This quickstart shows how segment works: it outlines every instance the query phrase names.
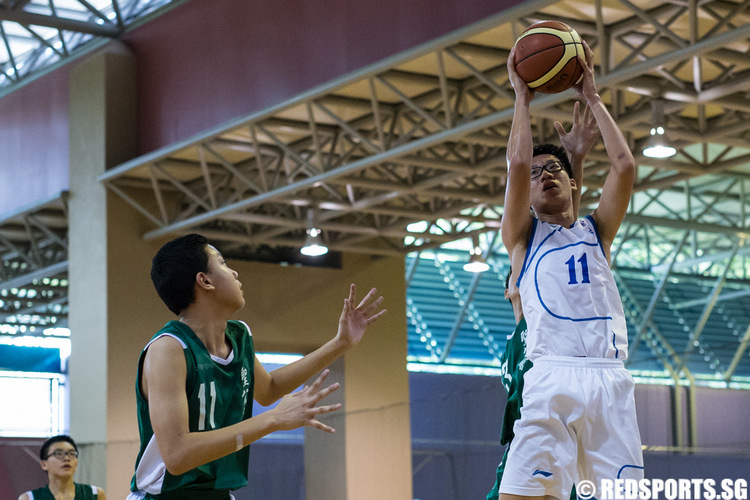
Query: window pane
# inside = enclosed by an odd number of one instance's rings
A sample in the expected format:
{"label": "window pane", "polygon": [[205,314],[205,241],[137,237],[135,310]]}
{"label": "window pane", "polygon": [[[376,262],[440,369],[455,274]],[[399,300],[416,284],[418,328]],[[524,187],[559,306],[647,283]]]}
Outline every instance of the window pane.
{"label": "window pane", "polygon": [[64,413],[62,412],[64,395],[61,384],[62,376],[58,377],[47,375],[37,376],[15,372],[8,372],[0,376],[0,394],[3,401],[0,405],[0,436],[7,437],[45,437],[62,433],[64,425]]}

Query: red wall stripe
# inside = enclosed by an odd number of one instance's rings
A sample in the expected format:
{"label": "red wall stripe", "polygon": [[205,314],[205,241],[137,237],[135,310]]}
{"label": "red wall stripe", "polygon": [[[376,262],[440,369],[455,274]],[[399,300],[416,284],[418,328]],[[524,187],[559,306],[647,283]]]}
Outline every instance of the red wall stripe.
{"label": "red wall stripe", "polygon": [[505,10],[521,2],[517,0],[440,0],[263,0],[255,1],[215,0],[210,2],[193,0],[129,34],[126,41],[137,55],[139,89],[139,150],[144,153],[163,147],[236,118],[260,111],[331,80]]}
{"label": "red wall stripe", "polygon": [[68,67],[64,66],[20,88],[14,92],[0,99],[0,215],[51,196],[68,189],[68,166],[69,162],[68,133]]}

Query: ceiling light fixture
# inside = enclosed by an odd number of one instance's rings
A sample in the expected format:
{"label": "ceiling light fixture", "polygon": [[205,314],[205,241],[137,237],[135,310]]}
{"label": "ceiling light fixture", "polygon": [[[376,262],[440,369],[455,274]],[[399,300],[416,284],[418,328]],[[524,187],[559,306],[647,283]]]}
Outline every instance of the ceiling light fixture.
{"label": "ceiling light fixture", "polygon": [[314,225],[314,212],[311,208],[307,214],[307,225],[305,245],[300,250],[301,254],[312,257],[325,255],[329,251],[322,238],[322,231]]}
{"label": "ceiling light fixture", "polygon": [[650,136],[646,142],[646,146],[643,150],[643,155],[652,158],[667,158],[672,156],[676,153],[676,149],[667,143],[664,126],[665,122],[664,115],[664,101],[659,99],[652,100],[652,127],[650,132]]}
{"label": "ceiling light fixture", "polygon": [[475,273],[481,273],[488,270],[489,266],[482,255],[481,248],[479,247],[478,236],[474,235],[472,238],[473,245],[471,250],[471,254],[468,262],[463,267],[464,271]]}

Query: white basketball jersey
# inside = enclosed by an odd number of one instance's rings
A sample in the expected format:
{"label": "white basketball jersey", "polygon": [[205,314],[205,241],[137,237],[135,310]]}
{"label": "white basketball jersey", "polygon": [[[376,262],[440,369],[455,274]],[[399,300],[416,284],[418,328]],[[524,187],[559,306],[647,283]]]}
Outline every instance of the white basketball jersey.
{"label": "white basketball jersey", "polygon": [[534,218],[526,255],[518,283],[525,318],[528,324],[527,357],[532,360],[545,355],[627,359],[627,329],[620,296],[601,244],[594,218],[588,216],[578,220],[569,228],[540,221]]}

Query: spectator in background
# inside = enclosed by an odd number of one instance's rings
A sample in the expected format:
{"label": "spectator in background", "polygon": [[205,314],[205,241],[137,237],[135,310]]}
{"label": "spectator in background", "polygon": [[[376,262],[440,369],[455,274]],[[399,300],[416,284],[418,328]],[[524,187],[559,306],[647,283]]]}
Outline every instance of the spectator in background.
{"label": "spectator in background", "polygon": [[78,464],[78,449],[76,444],[70,436],[64,435],[59,435],[50,438],[43,444],[40,450],[41,468],[47,472],[49,480],[49,484],[43,487],[28,491],[20,495],[19,500],[107,500],[104,491],[98,486],[75,483],[74,477]]}

